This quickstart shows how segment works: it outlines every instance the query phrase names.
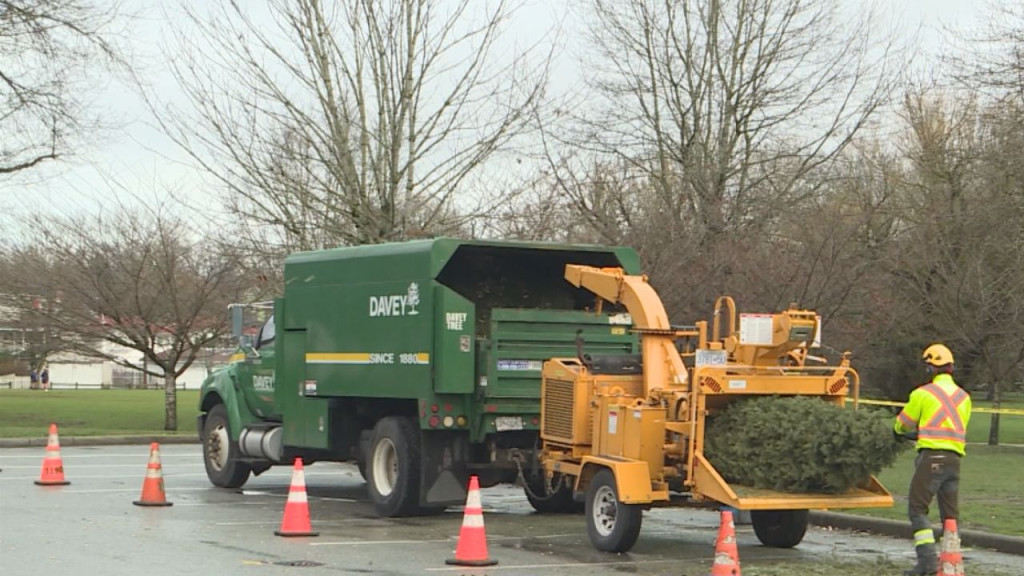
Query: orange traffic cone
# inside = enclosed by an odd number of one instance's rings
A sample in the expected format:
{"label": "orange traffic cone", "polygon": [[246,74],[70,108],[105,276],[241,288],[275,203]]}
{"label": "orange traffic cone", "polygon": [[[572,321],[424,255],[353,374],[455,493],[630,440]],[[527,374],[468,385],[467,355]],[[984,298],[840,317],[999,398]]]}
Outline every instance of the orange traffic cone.
{"label": "orange traffic cone", "polygon": [[319,536],[318,532],[312,531],[308,506],[308,500],[305,485],[303,466],[301,458],[295,458],[293,473],[280,530],[275,530],[275,535],[288,537],[309,536]]}
{"label": "orange traffic cone", "polygon": [[64,475],[64,469],[60,452],[59,438],[56,424],[51,423],[49,431],[49,435],[46,450],[46,454],[43,461],[40,479],[34,482],[35,484],[44,486],[63,485],[67,485],[71,483],[65,480]]}
{"label": "orange traffic cone", "polygon": [[477,476],[471,476],[466,504],[464,510],[464,519],[461,527],[454,558],[446,560],[446,564],[468,566],[487,566],[499,564],[497,560],[488,559],[488,555],[480,492]]}
{"label": "orange traffic cone", "polygon": [[715,556],[711,570],[710,576],[741,576],[737,545],[735,535],[735,527],[732,512],[724,509],[721,513],[720,526],[716,543]]}
{"label": "orange traffic cone", "polygon": [[171,502],[166,501],[159,451],[159,444],[155,442],[151,444],[150,456],[142,489],[141,499],[132,503],[139,506],[172,506]]}
{"label": "orange traffic cone", "polygon": [[962,576],[964,572],[963,560],[960,548],[960,539],[958,533],[956,520],[951,518],[944,519],[942,545],[939,557],[939,563],[938,576]]}

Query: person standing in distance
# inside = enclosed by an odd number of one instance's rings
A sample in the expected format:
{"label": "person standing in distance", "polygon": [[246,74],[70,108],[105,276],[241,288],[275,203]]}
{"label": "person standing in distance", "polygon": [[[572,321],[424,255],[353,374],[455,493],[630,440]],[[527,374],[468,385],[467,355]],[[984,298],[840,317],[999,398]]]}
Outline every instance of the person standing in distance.
{"label": "person standing in distance", "polygon": [[924,350],[922,358],[931,381],[912,390],[909,400],[895,420],[894,434],[916,440],[915,470],[909,489],[908,515],[914,532],[914,542],[917,561],[914,567],[904,572],[904,576],[917,576],[937,573],[937,558],[935,538],[928,516],[929,504],[937,495],[940,519],[958,519],[958,495],[960,472],[960,460],[965,454],[966,434],[972,407],[970,395],[956,384],[952,376],[954,364],[953,353],[944,344],[933,344]]}

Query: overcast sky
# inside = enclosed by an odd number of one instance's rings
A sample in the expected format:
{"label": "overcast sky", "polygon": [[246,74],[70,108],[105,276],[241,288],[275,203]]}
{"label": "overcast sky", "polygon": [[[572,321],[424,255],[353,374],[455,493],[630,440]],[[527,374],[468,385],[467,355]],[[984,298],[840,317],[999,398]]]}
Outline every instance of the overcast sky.
{"label": "overcast sky", "polygon": [[[203,181],[173,144],[153,127],[143,100],[124,85],[113,83],[95,100],[98,108],[121,126],[99,141],[90,141],[71,158],[58,162],[47,162],[25,174],[0,180],[0,226],[13,215],[23,218],[26,213],[57,210],[67,212],[95,211],[117,193],[106,183],[112,179],[129,188],[143,191],[144,195],[151,196],[166,190],[178,190],[195,200],[214,199],[214,192],[203,189]],[[941,54],[951,51],[945,30],[951,28],[966,32],[984,23],[987,6],[984,0],[893,0],[885,9],[889,11],[888,20],[909,33],[920,30],[920,48],[914,63],[925,70],[938,64]],[[127,10],[139,15],[125,39],[143,76],[165,100],[175,101],[177,88],[167,72],[163,46],[171,40],[165,6],[175,6],[172,0],[125,0]],[[568,13],[561,3],[542,0],[528,0],[527,8],[519,13],[510,37],[538,35],[551,28]],[[566,50],[558,64],[558,81],[567,82],[577,73],[572,54]],[[846,0],[858,4],[861,0]]]}

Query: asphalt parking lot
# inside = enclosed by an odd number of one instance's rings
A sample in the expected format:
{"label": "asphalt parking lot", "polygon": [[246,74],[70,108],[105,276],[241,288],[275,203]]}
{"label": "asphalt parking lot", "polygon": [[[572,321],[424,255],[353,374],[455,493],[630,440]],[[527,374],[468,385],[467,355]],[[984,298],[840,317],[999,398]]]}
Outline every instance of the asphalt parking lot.
{"label": "asphalt parking lot", "polygon": [[[140,497],[149,454],[149,445],[64,447],[62,455],[68,487],[39,487],[32,482],[40,476],[41,447],[0,448],[0,572],[6,576],[58,573],[84,576],[210,574],[540,574],[708,574],[713,553],[719,515],[703,510],[659,509],[648,511],[638,545],[628,554],[608,555],[591,548],[582,516],[543,515],[535,514],[518,487],[500,486],[483,490],[484,517],[490,556],[500,562],[491,568],[469,568],[445,565],[455,550],[463,512],[454,508],[439,516],[403,519],[378,519],[366,497],[365,486],[354,466],[323,463],[305,468],[312,525],[319,537],[285,538],[273,535],[281,523],[292,472],[290,467],[278,467],[252,480],[241,490],[214,489],[205,477],[199,445],[162,445],[161,454],[166,495],[173,507],[144,509],[131,504]],[[886,560],[909,564],[912,553],[908,542],[899,539],[812,527],[802,544],[791,550],[761,547],[749,526],[738,526],[737,535],[744,572],[781,562],[811,565],[836,558],[868,563]],[[966,551],[969,562],[1013,573],[1021,557],[984,551]]]}

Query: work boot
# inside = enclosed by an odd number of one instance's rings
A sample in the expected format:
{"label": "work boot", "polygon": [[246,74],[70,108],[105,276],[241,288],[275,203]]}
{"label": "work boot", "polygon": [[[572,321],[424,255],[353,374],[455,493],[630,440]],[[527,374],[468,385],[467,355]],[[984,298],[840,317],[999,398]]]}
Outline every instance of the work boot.
{"label": "work boot", "polygon": [[903,572],[903,576],[928,576],[935,575],[938,570],[938,559],[935,544],[923,544],[915,547],[917,557],[917,561],[914,567]]}

